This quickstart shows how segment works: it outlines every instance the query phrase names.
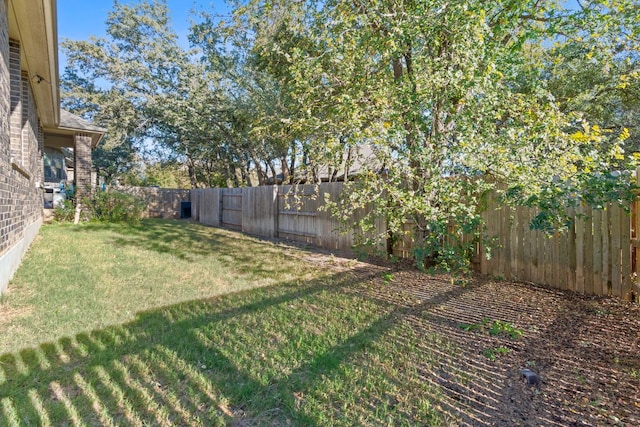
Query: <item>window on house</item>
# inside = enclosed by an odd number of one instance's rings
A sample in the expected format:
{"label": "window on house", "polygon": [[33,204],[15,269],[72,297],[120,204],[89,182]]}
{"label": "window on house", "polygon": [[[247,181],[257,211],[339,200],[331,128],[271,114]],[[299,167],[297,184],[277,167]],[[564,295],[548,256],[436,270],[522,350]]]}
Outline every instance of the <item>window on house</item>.
{"label": "window on house", "polygon": [[65,160],[65,157],[62,151],[47,147],[44,151],[44,178],[45,182],[50,182],[59,183],[59,182],[67,179]]}
{"label": "window on house", "polygon": [[22,83],[20,53],[20,43],[14,40],[10,40],[9,45],[9,62],[10,94],[10,121],[11,159],[12,163],[17,164],[22,164],[22,114],[23,110],[22,105]]}
{"label": "window on house", "polygon": [[27,177],[31,175],[27,168],[29,161],[30,139],[31,138],[28,120],[29,116],[30,100],[30,91],[28,75],[21,70],[21,52],[20,43],[15,40],[9,40],[9,67],[10,89],[10,132],[11,150],[10,155],[13,168]]}
{"label": "window on house", "polygon": [[29,122],[29,82],[27,74],[21,74],[21,104],[22,109],[21,118],[21,132],[18,150],[18,156],[17,160],[19,161],[20,165],[24,167],[28,162],[28,156],[30,143]]}

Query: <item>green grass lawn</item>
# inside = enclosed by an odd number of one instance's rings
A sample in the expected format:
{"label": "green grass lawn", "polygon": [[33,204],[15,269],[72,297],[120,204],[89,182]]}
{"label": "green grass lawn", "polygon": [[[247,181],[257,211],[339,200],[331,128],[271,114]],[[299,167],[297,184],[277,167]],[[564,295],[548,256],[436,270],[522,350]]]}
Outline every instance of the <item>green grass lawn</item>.
{"label": "green grass lawn", "polygon": [[36,243],[30,251],[4,298],[16,315],[10,317],[10,334],[0,335],[0,350],[11,351],[68,336],[134,320],[139,312],[184,302],[202,299],[263,286],[310,280],[322,277],[322,273],[308,269],[283,248],[237,234],[186,223],[166,221],[146,221],[137,226],[96,224],[74,226],[69,224],[44,226]]}
{"label": "green grass lawn", "polygon": [[[241,234],[181,221],[146,220],[139,225],[45,225],[0,303],[0,426],[158,426],[354,426],[405,426],[622,425],[640,425],[640,365],[637,356],[640,307],[612,299],[584,297],[523,284],[501,282],[475,276],[465,286],[454,284],[448,276],[434,277],[411,269],[382,267],[249,237]],[[533,368],[541,377],[540,388],[523,383],[521,368]]]}
{"label": "green grass lawn", "polygon": [[414,324],[420,320],[407,315],[408,305],[392,291],[387,297],[372,298],[385,283],[378,268],[335,268],[328,256],[323,264],[311,262],[303,250],[254,239],[240,234],[184,222],[150,220],[138,225],[45,225],[0,304],[0,425],[358,425],[435,425],[449,423],[437,384],[424,380],[424,369],[450,362],[459,350],[440,334]]}

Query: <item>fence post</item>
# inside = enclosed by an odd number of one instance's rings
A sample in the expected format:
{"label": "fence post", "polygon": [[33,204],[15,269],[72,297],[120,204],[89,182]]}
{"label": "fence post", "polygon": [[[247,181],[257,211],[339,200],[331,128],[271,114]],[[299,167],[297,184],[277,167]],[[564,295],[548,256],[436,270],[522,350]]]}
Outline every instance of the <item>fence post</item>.
{"label": "fence post", "polygon": [[[640,265],[640,244],[638,244],[640,240],[640,200],[636,194],[636,198],[632,204],[633,212],[632,218],[635,220],[634,225],[635,238],[632,242],[635,250],[635,269],[631,273],[631,294],[628,296],[633,297],[640,298],[640,279],[639,275]],[[640,168],[637,168],[635,172],[635,182],[638,187],[640,187]]]}
{"label": "fence post", "polygon": [[622,256],[621,255],[623,242],[621,238],[622,234],[621,223],[621,216],[620,212],[622,209],[615,203],[610,204],[611,224],[611,243],[610,247],[611,253],[610,259],[611,265],[611,291],[612,295],[619,298],[622,296],[621,265]]}
{"label": "fence post", "polygon": [[[480,272],[483,276],[488,274],[488,269],[486,249],[486,245],[484,241],[485,233],[481,230],[479,246],[479,256]],[[490,195],[487,195],[487,200],[485,208],[480,214],[482,219],[482,224],[484,224],[486,230],[488,230],[488,221],[487,209],[488,211],[490,201],[489,200]]]}
{"label": "fence post", "polygon": [[585,290],[584,263],[585,237],[585,230],[584,209],[582,205],[579,205],[576,209],[576,261],[576,291],[580,293],[584,294]]}
{"label": "fence post", "polygon": [[189,192],[189,200],[191,203],[191,208],[192,218],[195,222],[199,222],[199,199],[197,191],[197,189],[190,189]]}
{"label": "fence post", "polygon": [[223,217],[224,201],[223,203],[224,195],[224,188],[220,188],[222,189],[219,189],[218,202],[218,222],[219,226],[223,226]]}
{"label": "fence post", "polygon": [[279,188],[277,184],[272,185],[273,210],[273,238],[279,238],[279,196],[278,198],[279,192]]}
{"label": "fence post", "polygon": [[197,189],[194,189],[190,190],[190,200],[192,204],[192,218],[198,223],[200,223],[200,214],[201,196]]}
{"label": "fence post", "polygon": [[622,246],[621,250],[622,254],[621,255],[622,261],[621,265],[622,279],[621,297],[625,300],[631,300],[632,296],[632,290],[631,277],[632,273],[631,262],[631,243],[632,245],[631,236],[631,218],[628,212],[624,209],[620,209],[621,217]]}

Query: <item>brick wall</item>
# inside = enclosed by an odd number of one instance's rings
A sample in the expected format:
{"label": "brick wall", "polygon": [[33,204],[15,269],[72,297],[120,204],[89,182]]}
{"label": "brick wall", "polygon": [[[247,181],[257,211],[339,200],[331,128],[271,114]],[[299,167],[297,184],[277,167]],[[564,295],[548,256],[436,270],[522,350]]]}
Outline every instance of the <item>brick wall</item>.
{"label": "brick wall", "polygon": [[39,135],[41,127],[37,112],[35,100],[31,90],[30,81],[26,80],[26,86],[28,89],[25,95],[27,99],[23,102],[28,104],[28,108],[24,109],[28,117],[22,121],[26,123],[23,129],[23,165],[29,173],[29,180],[23,178],[20,191],[25,191],[27,196],[27,202],[18,209],[24,209],[25,220],[27,225],[36,221],[42,218],[43,202],[43,193],[40,185],[43,179],[43,151],[40,146]]}
{"label": "brick wall", "polygon": [[7,0],[0,0],[0,49],[2,60],[0,63],[0,177],[3,177],[0,181],[0,254],[7,249],[10,228],[11,204],[11,198],[5,177],[10,176],[12,168],[10,163],[11,153],[10,122],[11,109],[10,90],[10,77],[9,68],[10,64],[9,55],[10,49],[9,47],[7,14],[8,10]]}
{"label": "brick wall", "polygon": [[0,168],[5,167],[5,161],[9,156],[10,145],[9,138],[9,121],[10,107],[9,60],[9,46],[7,12],[8,7],[7,0],[0,0],[0,159],[2,162]]}
{"label": "brick wall", "polygon": [[39,186],[42,179],[42,133],[31,88],[31,82],[27,75],[22,74],[20,60],[20,43],[8,38],[8,0],[0,0],[0,294],[4,290],[24,253],[33,239],[42,220],[43,194]]}
{"label": "brick wall", "polygon": [[91,135],[79,133],[74,136],[75,143],[74,158],[75,167],[74,165],[75,182],[78,199],[80,200],[83,195],[87,195],[90,191],[92,185],[91,168],[91,157],[92,153],[91,144]]}

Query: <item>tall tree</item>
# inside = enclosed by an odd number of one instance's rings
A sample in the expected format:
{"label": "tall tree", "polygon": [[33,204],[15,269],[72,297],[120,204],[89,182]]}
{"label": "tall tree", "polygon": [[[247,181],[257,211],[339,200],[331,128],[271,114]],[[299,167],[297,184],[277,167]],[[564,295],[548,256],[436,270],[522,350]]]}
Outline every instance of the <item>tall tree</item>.
{"label": "tall tree", "polygon": [[[360,226],[364,232],[381,216],[387,218],[388,234],[376,238],[386,240],[388,249],[403,233],[403,222],[412,218],[425,237],[424,256],[431,256],[442,249],[442,241],[456,242],[463,232],[480,229],[477,208],[484,193],[498,182],[506,183],[506,200],[541,204],[546,213],[535,223],[539,226],[562,225],[562,207],[577,202],[597,171],[606,171],[617,166],[626,132],[618,131],[605,138],[602,128],[587,122],[596,117],[556,99],[556,86],[548,58],[559,58],[560,49],[553,53],[546,45],[563,36],[562,30],[603,41],[600,46],[612,58],[611,43],[620,27],[636,35],[638,23],[629,18],[622,24],[597,26],[608,31],[603,36],[587,24],[592,19],[610,20],[609,5],[592,14],[592,7],[574,11],[561,10],[553,1],[460,0],[451,2],[399,0],[330,0],[320,3],[304,1],[308,33],[298,38],[275,31],[264,31],[258,54],[271,66],[271,72],[286,76],[298,128],[307,131],[326,130],[318,139],[309,139],[310,153],[321,156],[333,135],[356,145],[370,144],[379,158],[351,184],[337,211],[346,217],[356,208],[367,206],[373,208]],[[282,1],[253,1],[248,8],[260,22],[274,22]],[[549,204],[550,194],[558,203]]]}
{"label": "tall tree", "polygon": [[[152,137],[168,152],[187,163],[192,186],[251,183],[254,175],[261,185],[281,177],[285,182],[318,181],[323,170],[333,179],[363,146],[374,153],[334,208],[346,220],[354,210],[368,206],[370,214],[358,225],[364,240],[378,246],[385,241],[388,251],[403,234],[405,221],[411,218],[423,235],[423,257],[459,255],[445,250],[444,241],[455,247],[462,234],[482,230],[478,208],[487,191],[496,189],[506,202],[538,205],[542,213],[532,224],[543,229],[565,225],[564,208],[584,202],[600,205],[607,199],[624,199],[630,190],[628,176],[610,171],[627,167],[640,157],[629,149],[637,142],[639,78],[639,8],[634,0],[581,0],[569,10],[554,0],[369,0],[329,0],[321,1],[249,0],[236,3],[232,21],[225,22],[205,13],[193,27],[190,40],[197,51],[182,50],[169,24],[164,1],[143,1],[130,7],[116,2],[109,20],[108,38],[66,44],[72,62],[65,79],[73,108],[82,112],[98,107],[98,116],[114,119],[113,140],[142,146]],[[373,236],[367,233],[382,216],[389,227],[383,235]]]}
{"label": "tall tree", "polygon": [[243,155],[237,147],[230,129],[234,120],[224,87],[220,86],[219,71],[204,67],[195,57],[196,52],[182,48],[170,23],[166,0],[145,1],[129,5],[114,1],[114,7],[107,20],[107,37],[85,41],[65,41],[62,45],[67,54],[69,63],[63,78],[65,105],[79,113],[91,113],[93,120],[108,127],[108,138],[104,147],[96,151],[98,165],[120,160],[119,153],[154,151],[167,161],[179,160],[186,163],[192,187],[219,185],[234,178],[237,166],[244,164]]}

